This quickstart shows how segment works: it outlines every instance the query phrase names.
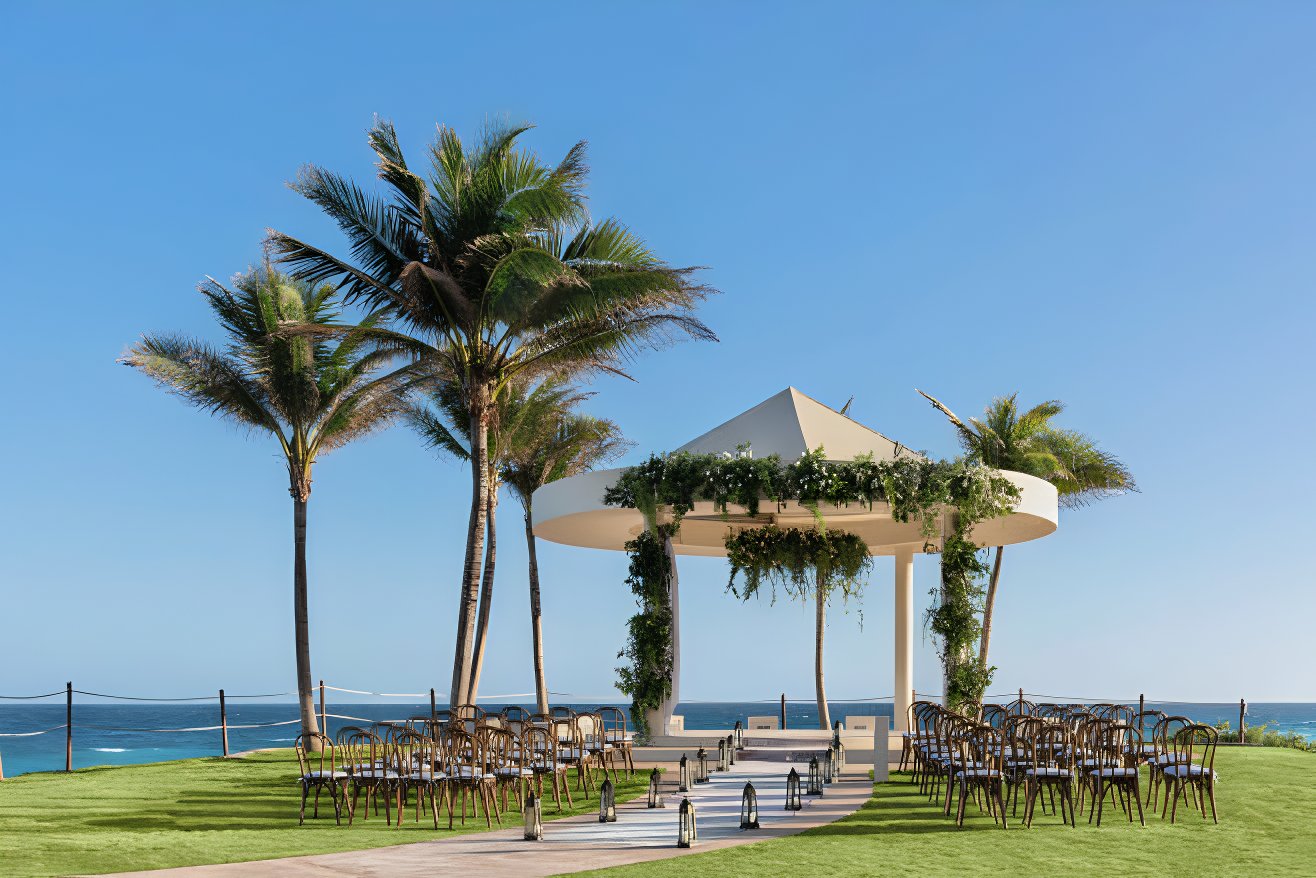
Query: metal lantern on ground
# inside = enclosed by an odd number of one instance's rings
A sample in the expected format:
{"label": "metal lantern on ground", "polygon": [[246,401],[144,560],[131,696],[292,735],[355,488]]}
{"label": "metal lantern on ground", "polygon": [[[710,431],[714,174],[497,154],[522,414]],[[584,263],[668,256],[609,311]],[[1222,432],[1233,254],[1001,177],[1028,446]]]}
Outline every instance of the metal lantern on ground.
{"label": "metal lantern on ground", "polygon": [[800,786],[800,778],[796,769],[792,767],[787,777],[785,810],[792,811],[796,811],[801,810],[802,806]]}
{"label": "metal lantern on ground", "polygon": [[822,769],[816,755],[811,758],[809,766],[809,770],[806,795],[813,796],[823,796],[823,782]]}
{"label": "metal lantern on ground", "polygon": [[615,798],[615,789],[611,779],[605,779],[600,789],[600,800],[599,823],[606,823],[617,822],[617,817]]}
{"label": "metal lantern on ground", "polygon": [[678,792],[688,792],[691,788],[691,784],[690,769],[687,755],[683,754],[679,763],[679,771]]}
{"label": "metal lantern on ground", "polygon": [[532,791],[527,796],[523,807],[524,823],[524,840],[542,841],[543,837],[542,806],[540,801]]}
{"label": "metal lantern on ground", "polygon": [[659,791],[659,785],[661,781],[661,772],[655,767],[651,772],[649,780],[648,795],[648,808],[655,808],[660,807],[661,801]]}
{"label": "metal lantern on ground", "polygon": [[696,784],[707,783],[709,782],[708,756],[706,750],[702,747],[697,751],[694,781]]}
{"label": "metal lantern on ground", "polygon": [[719,738],[718,747],[718,756],[717,771],[722,772],[728,771],[730,766],[729,761],[729,748],[726,740]]}
{"label": "metal lantern on ground", "polygon": [[759,829],[757,798],[756,791],[752,784],[747,782],[743,790],[740,823],[740,830],[748,830]]}
{"label": "metal lantern on ground", "polygon": [[734,727],[733,732],[735,749],[740,750],[744,748],[743,729],[743,725],[741,721],[736,721]]}
{"label": "metal lantern on ground", "polygon": [[688,798],[683,798],[679,811],[678,848],[690,848],[697,839],[697,830],[695,808]]}
{"label": "metal lantern on ground", "polygon": [[833,774],[835,779],[839,779],[845,767],[845,747],[841,740],[840,729],[840,723],[838,720],[834,734],[832,746],[836,752],[836,756]]}
{"label": "metal lantern on ground", "polygon": [[728,735],[726,740],[728,752],[728,760],[729,766],[734,766],[736,762],[735,751],[734,735]]}
{"label": "metal lantern on ground", "polygon": [[825,756],[825,760],[822,764],[824,784],[830,784],[833,782],[836,763],[836,754],[834,746],[829,745]]}

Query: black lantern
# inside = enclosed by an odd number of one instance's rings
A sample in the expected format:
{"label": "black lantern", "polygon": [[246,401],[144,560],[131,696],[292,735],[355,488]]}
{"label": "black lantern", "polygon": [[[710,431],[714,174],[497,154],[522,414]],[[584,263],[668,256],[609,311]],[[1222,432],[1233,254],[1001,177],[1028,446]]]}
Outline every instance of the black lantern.
{"label": "black lantern", "polygon": [[792,811],[801,811],[802,805],[800,787],[800,778],[796,769],[792,767],[787,778],[785,810]]}
{"label": "black lantern", "polygon": [[734,738],[734,746],[736,750],[740,750],[744,748],[743,737],[743,725],[741,721],[735,721],[733,732]]}
{"label": "black lantern", "polygon": [[834,771],[836,763],[836,754],[834,746],[829,745],[826,753],[825,760],[822,766],[824,783],[831,784],[834,779]]}
{"label": "black lantern", "polygon": [[611,779],[605,779],[600,789],[600,800],[599,823],[610,823],[618,821],[615,802],[615,790]]}
{"label": "black lantern", "polygon": [[736,761],[735,753],[736,751],[734,739],[734,735],[728,735],[727,739],[728,761],[730,766],[734,766]]}
{"label": "black lantern", "polygon": [[687,755],[683,754],[679,763],[679,773],[678,792],[688,792],[691,788],[690,768]]}
{"label": "black lantern", "polygon": [[655,808],[660,807],[661,801],[659,791],[659,786],[661,779],[661,772],[655,767],[651,772],[649,780],[648,797],[648,808]]}
{"label": "black lantern", "polygon": [[729,770],[729,748],[726,740],[719,738],[718,747],[718,756],[717,771],[721,772],[725,772]]}
{"label": "black lantern", "polygon": [[679,809],[678,848],[690,848],[697,839],[697,832],[695,808],[688,798],[683,798]]}
{"label": "black lantern", "polygon": [[834,737],[832,747],[835,751],[835,762],[833,770],[834,779],[839,780],[842,773],[845,767],[845,748],[840,738],[839,726]]}
{"label": "black lantern", "polygon": [[823,780],[822,769],[816,755],[811,758],[809,766],[809,771],[806,795],[813,796],[823,796]]}
{"label": "black lantern", "polygon": [[759,829],[757,798],[755,789],[752,784],[747,782],[743,790],[740,823],[740,830],[748,830]]}
{"label": "black lantern", "polygon": [[540,800],[530,791],[523,806],[524,824],[524,840],[543,841],[542,809]]}
{"label": "black lantern", "polygon": [[706,750],[701,747],[697,752],[696,757],[696,761],[694,783],[699,784],[709,782],[708,756]]}

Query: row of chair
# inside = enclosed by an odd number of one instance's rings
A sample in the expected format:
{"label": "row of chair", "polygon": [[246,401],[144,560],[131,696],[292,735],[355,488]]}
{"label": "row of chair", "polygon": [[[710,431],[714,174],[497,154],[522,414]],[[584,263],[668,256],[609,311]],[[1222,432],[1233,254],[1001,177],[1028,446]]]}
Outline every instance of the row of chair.
{"label": "row of chair", "polygon": [[1207,803],[1216,822],[1214,755],[1219,733],[1212,727],[1155,711],[1135,712],[1125,705],[1059,706],[1054,711],[1030,704],[986,705],[969,717],[926,701],[911,704],[900,768],[912,770],[911,779],[962,826],[969,795],[1005,828],[1007,806],[1017,816],[1021,792],[1024,797],[1024,824],[1030,827],[1039,797],[1057,813],[1067,825],[1075,825],[1075,799],[1080,813],[1087,798],[1088,821],[1100,825],[1107,798],[1121,807],[1132,822],[1134,809],[1145,826],[1140,779],[1143,766],[1150,770],[1146,804],[1155,808],[1159,791],[1165,789],[1162,815],[1174,822],[1180,799],[1200,809],[1205,819]]}
{"label": "row of chair", "polygon": [[345,809],[351,826],[362,794],[365,798],[366,816],[382,804],[386,822],[391,823],[393,809],[401,826],[403,810],[414,790],[417,821],[423,808],[429,810],[437,830],[440,810],[447,807],[450,829],[454,822],[457,794],[464,824],[469,802],[472,817],[481,810],[489,826],[509,808],[509,797],[519,810],[531,785],[542,799],[546,778],[560,812],[563,798],[572,806],[569,772],[575,767],[578,789],[588,796],[594,791],[594,771],[611,772],[615,783],[619,767],[633,774],[632,738],[622,710],[606,706],[586,713],[558,707],[548,714],[531,714],[519,708],[507,708],[495,716],[469,705],[401,721],[376,723],[369,727],[342,727],[334,740],[323,734],[304,734],[295,741],[301,784],[300,821],[304,821],[307,801],[313,794],[312,817],[317,817],[320,794],[326,790],[332,799],[336,821],[341,821]]}

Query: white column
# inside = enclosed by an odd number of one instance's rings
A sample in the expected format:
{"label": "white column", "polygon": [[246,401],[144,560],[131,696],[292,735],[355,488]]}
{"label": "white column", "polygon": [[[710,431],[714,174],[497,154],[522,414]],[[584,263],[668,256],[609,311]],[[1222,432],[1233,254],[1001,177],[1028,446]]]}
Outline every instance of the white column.
{"label": "white column", "polygon": [[669,591],[672,613],[672,643],[673,657],[671,693],[668,699],[661,704],[658,710],[649,712],[646,719],[651,735],[664,735],[669,733],[668,727],[679,700],[680,676],[681,672],[679,582],[675,552],[670,536],[664,538],[664,549],[669,561],[671,572],[669,583]]}
{"label": "white column", "polygon": [[914,627],[913,586],[913,549],[898,549],[895,557],[894,616],[894,700],[895,714],[893,728],[899,732],[908,731],[907,719],[912,697],[913,681],[913,631]]}

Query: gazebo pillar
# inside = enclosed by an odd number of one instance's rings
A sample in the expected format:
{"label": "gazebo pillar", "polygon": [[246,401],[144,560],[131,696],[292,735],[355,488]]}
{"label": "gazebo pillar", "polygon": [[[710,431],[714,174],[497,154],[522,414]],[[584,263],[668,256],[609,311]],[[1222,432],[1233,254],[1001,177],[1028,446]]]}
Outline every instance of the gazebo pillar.
{"label": "gazebo pillar", "polygon": [[894,600],[894,729],[901,732],[908,731],[907,718],[912,698],[913,682],[913,632],[914,626],[913,587],[913,576],[914,554],[912,549],[902,548],[897,550],[895,557]]}
{"label": "gazebo pillar", "polygon": [[671,694],[656,711],[649,711],[646,720],[651,734],[667,734],[670,721],[679,702],[679,694],[681,670],[679,579],[676,556],[671,536],[667,535],[664,539],[663,547],[669,563],[670,575],[668,586],[672,616],[671,635],[673,659],[672,668]]}

